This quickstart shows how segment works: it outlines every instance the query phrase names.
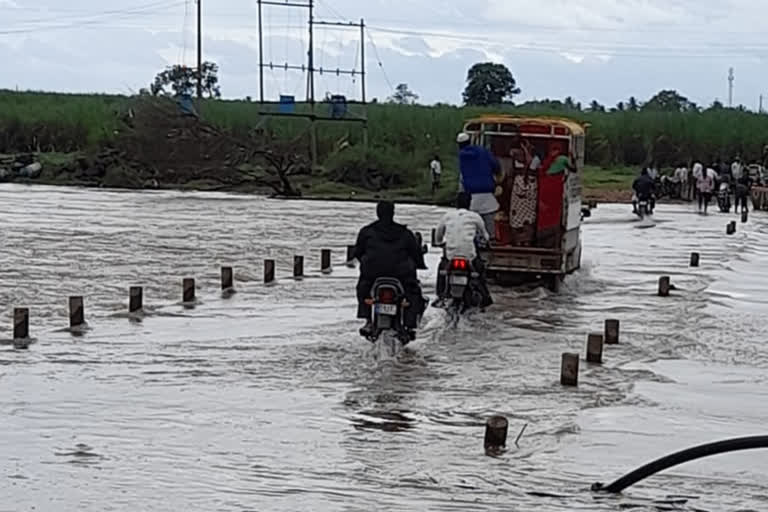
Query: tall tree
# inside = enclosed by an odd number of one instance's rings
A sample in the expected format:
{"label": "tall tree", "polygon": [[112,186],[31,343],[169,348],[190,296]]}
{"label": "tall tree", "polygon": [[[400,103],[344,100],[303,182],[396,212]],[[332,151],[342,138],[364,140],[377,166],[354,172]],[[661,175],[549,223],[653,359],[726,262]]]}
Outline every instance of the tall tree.
{"label": "tall tree", "polygon": [[505,65],[487,62],[473,65],[467,73],[467,84],[463,96],[465,104],[472,106],[482,106],[499,105],[511,100],[522,91],[517,87],[516,81],[511,72]]}
{"label": "tall tree", "polygon": [[640,106],[638,100],[633,96],[631,97],[630,97],[627,103],[627,110],[630,111],[635,112],[639,110]]}
{"label": "tall tree", "polygon": [[405,83],[401,83],[396,87],[395,92],[389,99],[390,103],[405,104],[414,104],[418,100],[419,96],[409,89],[408,85]]}
{"label": "tall tree", "polygon": [[650,110],[670,112],[688,112],[698,110],[698,106],[674,90],[662,90],[649,100],[643,107],[644,110]]}
{"label": "tall tree", "polygon": [[598,100],[593,100],[590,104],[589,111],[594,112],[605,112],[606,108],[597,101]]}
{"label": "tall tree", "polygon": [[[157,75],[154,81],[150,86],[150,90],[153,95],[169,94],[168,87],[172,91],[174,96],[185,95],[193,95],[196,88],[197,70],[198,69],[180,65],[174,65],[168,67]],[[218,81],[218,67],[215,63],[206,61],[202,64],[203,92],[210,98],[221,98],[221,93]]]}
{"label": "tall tree", "polygon": [[618,112],[622,112],[626,110],[626,106],[624,102],[623,101],[619,101],[616,106],[614,110]]}

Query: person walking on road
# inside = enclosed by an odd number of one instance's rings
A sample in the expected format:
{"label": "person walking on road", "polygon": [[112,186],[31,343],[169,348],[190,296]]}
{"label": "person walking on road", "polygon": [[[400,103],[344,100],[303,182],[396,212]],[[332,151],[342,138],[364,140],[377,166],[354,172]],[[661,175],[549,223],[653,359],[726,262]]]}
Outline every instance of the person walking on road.
{"label": "person walking on road", "polygon": [[431,190],[433,196],[440,187],[440,181],[442,170],[442,164],[439,156],[435,155],[430,163],[431,185]]}
{"label": "person walking on road", "polygon": [[699,172],[697,177],[698,205],[699,212],[703,211],[706,215],[708,209],[708,205],[711,199],[714,187],[716,172],[710,168],[704,169],[701,164],[697,164]]}
{"label": "person walking on road", "polygon": [[737,181],[735,187],[735,213],[748,212],[748,199],[751,189],[753,181],[748,172],[744,172]]}

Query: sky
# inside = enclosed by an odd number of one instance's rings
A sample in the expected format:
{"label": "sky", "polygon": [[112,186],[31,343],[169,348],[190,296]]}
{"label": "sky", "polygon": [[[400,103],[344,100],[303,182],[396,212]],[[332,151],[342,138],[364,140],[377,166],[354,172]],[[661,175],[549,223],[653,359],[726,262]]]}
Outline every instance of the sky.
{"label": "sky", "polygon": [[[571,96],[586,104],[593,100],[609,106],[633,96],[643,101],[662,89],[676,89],[696,103],[728,102],[728,71],[734,67],[733,103],[757,110],[761,93],[768,109],[768,40],[763,35],[768,3],[762,0],[315,0],[315,18],[321,21],[366,23],[367,98],[387,99],[397,84],[406,82],[423,103],[460,103],[468,68],[476,62],[501,62],[511,70],[523,92],[515,101]],[[0,0],[0,59],[6,71],[0,75],[0,88],[132,94],[149,84],[156,73],[171,64],[196,65],[196,0]],[[226,98],[259,97],[259,48],[257,0],[203,0],[203,58],[219,63],[222,92]],[[317,98],[331,92],[360,100],[360,31],[355,28],[315,27],[315,63],[324,72],[315,76]],[[300,65],[306,63],[308,43],[307,9],[264,5],[263,15],[265,63]],[[306,97],[306,76],[299,72],[265,69],[265,98],[275,100],[282,94]],[[357,71],[354,76],[334,74],[337,68]]]}

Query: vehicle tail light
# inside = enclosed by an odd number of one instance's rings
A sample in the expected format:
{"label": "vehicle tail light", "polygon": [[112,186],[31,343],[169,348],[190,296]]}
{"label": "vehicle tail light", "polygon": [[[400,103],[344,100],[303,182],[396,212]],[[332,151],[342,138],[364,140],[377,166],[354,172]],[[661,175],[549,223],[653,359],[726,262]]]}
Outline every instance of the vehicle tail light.
{"label": "vehicle tail light", "polygon": [[395,295],[394,291],[390,288],[381,288],[378,292],[378,298],[380,303],[391,304],[395,302]]}
{"label": "vehicle tail light", "polygon": [[451,269],[465,271],[469,269],[469,265],[468,260],[461,258],[454,258],[451,263]]}

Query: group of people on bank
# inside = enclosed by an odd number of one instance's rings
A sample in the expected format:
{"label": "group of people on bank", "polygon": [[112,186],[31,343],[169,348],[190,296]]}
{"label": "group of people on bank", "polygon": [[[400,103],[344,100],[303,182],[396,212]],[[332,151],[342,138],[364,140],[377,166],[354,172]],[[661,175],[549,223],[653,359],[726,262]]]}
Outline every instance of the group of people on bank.
{"label": "group of people on bank", "polygon": [[749,167],[743,164],[742,159],[737,157],[730,166],[719,161],[707,167],[699,161],[694,162],[692,166],[680,165],[668,176],[660,176],[655,165],[645,167],[633,184],[634,197],[633,203],[642,198],[649,200],[652,204],[658,196],[663,195],[688,201],[697,201],[699,211],[706,212],[711,201],[722,188],[724,194],[733,195],[737,213],[741,211],[748,211],[748,200],[752,187],[756,181],[753,177]]}

